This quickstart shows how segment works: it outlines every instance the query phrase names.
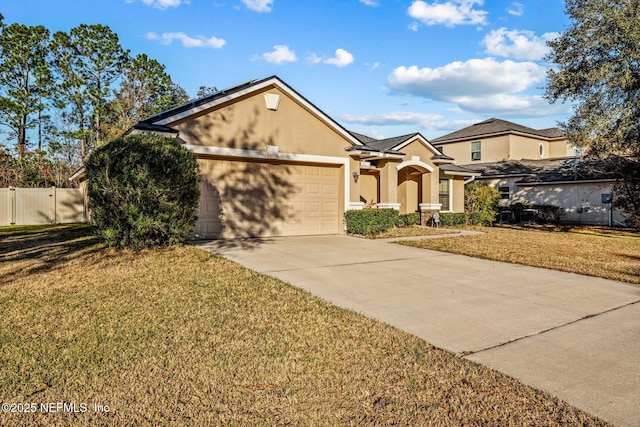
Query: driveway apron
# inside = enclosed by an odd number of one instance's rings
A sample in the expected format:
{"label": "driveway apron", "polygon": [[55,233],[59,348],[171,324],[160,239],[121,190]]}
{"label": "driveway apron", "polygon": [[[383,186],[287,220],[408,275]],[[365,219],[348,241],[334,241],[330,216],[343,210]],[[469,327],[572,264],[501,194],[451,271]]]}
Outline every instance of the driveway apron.
{"label": "driveway apron", "polygon": [[283,280],[337,305],[385,322],[415,335],[436,346],[450,351],[519,379],[524,383],[549,392],[577,407],[618,425],[636,426],[640,416],[640,287],[609,280],[479,259],[404,246],[388,242],[341,236],[312,236],[253,240],[209,241],[195,243],[200,247],[257,271]]}

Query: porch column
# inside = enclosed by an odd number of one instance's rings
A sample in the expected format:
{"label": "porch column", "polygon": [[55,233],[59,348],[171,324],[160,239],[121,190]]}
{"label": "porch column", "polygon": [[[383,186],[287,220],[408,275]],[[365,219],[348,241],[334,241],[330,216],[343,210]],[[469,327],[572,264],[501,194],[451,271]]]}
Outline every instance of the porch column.
{"label": "porch column", "polygon": [[397,196],[398,186],[398,172],[396,168],[398,162],[386,161],[382,166],[379,161],[378,166],[380,168],[380,201],[377,206],[380,208],[393,208],[399,211],[400,207]]}
{"label": "porch column", "polygon": [[[347,210],[360,210],[364,207],[364,203],[362,202],[360,197],[361,193],[360,188],[360,159],[351,157],[349,161],[349,169],[344,172],[348,174],[347,179],[349,183],[348,189],[344,191],[348,191],[349,197],[349,205],[344,208]],[[357,181],[354,175],[354,171],[357,175]]]}
{"label": "porch column", "polygon": [[422,202],[420,205],[422,225],[432,225],[432,220],[433,214],[440,211],[441,207],[439,200],[439,172],[437,168],[434,172],[422,174]]}

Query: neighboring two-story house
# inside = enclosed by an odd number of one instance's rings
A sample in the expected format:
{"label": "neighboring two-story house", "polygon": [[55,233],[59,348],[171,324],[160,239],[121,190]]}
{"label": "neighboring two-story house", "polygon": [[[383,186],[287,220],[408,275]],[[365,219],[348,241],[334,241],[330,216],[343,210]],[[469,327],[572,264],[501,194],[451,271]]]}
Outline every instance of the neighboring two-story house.
{"label": "neighboring two-story house", "polygon": [[521,203],[527,205],[552,205],[564,210],[563,222],[594,224],[620,223],[624,221],[622,213],[614,210],[610,215],[611,203],[603,200],[610,200],[612,186],[616,179],[615,175],[590,161],[582,161],[580,150],[570,144],[565,134],[559,128],[553,128],[538,130],[500,119],[492,118],[432,140],[432,144],[444,154],[455,159],[462,167],[481,173],[476,179],[498,189],[501,193],[501,203],[502,207]]}

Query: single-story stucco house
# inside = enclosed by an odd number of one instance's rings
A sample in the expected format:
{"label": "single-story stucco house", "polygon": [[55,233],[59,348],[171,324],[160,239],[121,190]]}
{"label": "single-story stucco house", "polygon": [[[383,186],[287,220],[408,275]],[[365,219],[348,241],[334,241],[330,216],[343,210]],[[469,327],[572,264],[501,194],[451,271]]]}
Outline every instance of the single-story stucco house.
{"label": "single-story stucco house", "polygon": [[403,213],[421,212],[425,222],[437,211],[461,212],[464,208],[464,179],[475,176],[475,172],[456,166],[453,158],[441,154],[428,140],[418,133],[380,140],[349,131],[276,76],[244,83],[146,118],[133,126],[132,133],[153,132],[176,138],[189,150],[196,154],[202,178],[198,219],[193,231],[195,238],[222,238],[338,234],[344,232],[344,211],[366,207],[393,208]]}

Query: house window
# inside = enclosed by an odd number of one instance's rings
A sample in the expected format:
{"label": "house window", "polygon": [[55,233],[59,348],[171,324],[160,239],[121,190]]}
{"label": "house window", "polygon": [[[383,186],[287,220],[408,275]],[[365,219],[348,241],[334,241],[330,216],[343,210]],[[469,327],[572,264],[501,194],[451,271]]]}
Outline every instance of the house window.
{"label": "house window", "polygon": [[543,143],[539,143],[538,150],[538,154],[539,158],[543,158],[545,153],[544,147],[545,148]]}
{"label": "house window", "polygon": [[450,179],[440,179],[439,184],[439,202],[441,205],[441,211],[450,211]]}
{"label": "house window", "polygon": [[477,161],[481,160],[481,141],[474,141],[476,142],[471,142],[471,160],[473,161]]}
{"label": "house window", "polygon": [[498,187],[498,191],[499,190],[501,194],[500,198],[503,199],[507,199],[507,201],[510,197],[509,187],[507,186],[503,187]]}

